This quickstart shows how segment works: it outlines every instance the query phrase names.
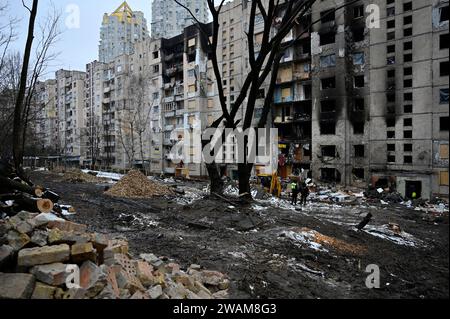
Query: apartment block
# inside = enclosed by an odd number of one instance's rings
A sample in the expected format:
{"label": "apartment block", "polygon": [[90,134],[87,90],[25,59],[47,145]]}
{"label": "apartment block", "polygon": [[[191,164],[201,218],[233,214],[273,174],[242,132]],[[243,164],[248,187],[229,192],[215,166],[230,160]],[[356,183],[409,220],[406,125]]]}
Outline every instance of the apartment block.
{"label": "apartment block", "polygon": [[190,13],[185,9],[188,8],[201,23],[207,23],[209,19],[209,8],[206,0],[180,0],[179,2],[187,8],[184,8],[174,1],[158,0],[152,0],[152,11],[151,34],[152,38],[171,38],[183,33],[184,29],[189,26],[194,24],[195,22]]}
{"label": "apartment block", "polygon": [[43,82],[38,82],[36,86],[36,105],[37,111],[34,130],[36,135],[36,142],[40,144],[37,147],[50,152],[56,150],[55,143],[58,137],[57,105],[56,96],[57,95],[56,80],[51,79]]}
{"label": "apartment block", "polygon": [[56,93],[57,115],[58,127],[57,152],[62,155],[64,162],[76,165],[80,164],[83,160],[82,155],[84,152],[81,141],[82,129],[84,126],[85,86],[84,81],[86,76],[84,72],[79,71],[59,70],[56,73]]}
{"label": "apartment block", "polygon": [[146,20],[143,13],[139,11],[133,11],[130,7],[127,2],[123,2],[113,13],[109,14],[105,13],[104,15],[100,32],[99,57],[99,61],[107,64],[120,55],[131,55],[134,51],[134,47],[136,43],[142,41],[148,37],[147,21]]}

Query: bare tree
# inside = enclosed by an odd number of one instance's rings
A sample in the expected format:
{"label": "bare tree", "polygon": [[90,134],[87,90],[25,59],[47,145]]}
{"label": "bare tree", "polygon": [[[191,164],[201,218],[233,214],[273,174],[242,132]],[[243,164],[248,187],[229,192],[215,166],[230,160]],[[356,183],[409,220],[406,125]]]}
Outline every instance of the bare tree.
{"label": "bare tree", "polygon": [[[212,16],[212,36],[210,40],[208,30],[187,7],[178,0],[173,0],[179,5],[188,10],[200,30],[208,40],[208,46],[218,91],[222,115],[211,124],[209,128],[217,128],[222,125],[226,128],[236,129],[239,125],[244,131],[252,127],[256,103],[259,90],[268,79],[269,83],[261,116],[255,128],[262,128],[266,126],[272,103],[280,61],[285,51],[289,48],[309,30],[313,24],[317,23],[321,20],[311,22],[307,29],[300,34],[292,41],[283,41],[299,21],[306,19],[315,0],[255,0],[248,2],[249,9],[248,20],[248,29],[246,33],[248,48],[249,69],[240,89],[240,93],[236,99],[232,108],[228,111],[222,82],[222,75],[220,71],[217,54],[220,24],[219,19],[225,0],[221,0],[217,7],[214,0],[207,0],[208,6]],[[254,164],[248,162],[247,154],[245,154],[243,163],[238,163],[239,183],[239,193],[245,197],[250,197],[250,176]],[[211,183],[211,192],[223,193],[223,182],[220,177],[219,168],[216,163],[206,164]],[[263,34],[259,52],[256,57],[255,44],[255,26],[257,16],[263,20]],[[240,110],[244,110],[244,119],[236,121],[236,116]],[[357,1],[353,0],[331,11],[336,11]],[[245,136],[243,148],[247,153],[248,140]],[[201,141],[204,146],[211,140]]]}

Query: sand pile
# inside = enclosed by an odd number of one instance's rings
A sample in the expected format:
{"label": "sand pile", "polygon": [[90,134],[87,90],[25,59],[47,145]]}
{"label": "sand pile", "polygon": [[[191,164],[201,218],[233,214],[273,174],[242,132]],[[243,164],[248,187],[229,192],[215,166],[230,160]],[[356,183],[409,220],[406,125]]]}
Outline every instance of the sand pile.
{"label": "sand pile", "polygon": [[159,196],[170,195],[174,194],[172,190],[167,186],[150,180],[143,174],[139,171],[135,170],[131,170],[128,174],[123,177],[112,187],[104,193],[113,196],[129,198],[146,198]]}

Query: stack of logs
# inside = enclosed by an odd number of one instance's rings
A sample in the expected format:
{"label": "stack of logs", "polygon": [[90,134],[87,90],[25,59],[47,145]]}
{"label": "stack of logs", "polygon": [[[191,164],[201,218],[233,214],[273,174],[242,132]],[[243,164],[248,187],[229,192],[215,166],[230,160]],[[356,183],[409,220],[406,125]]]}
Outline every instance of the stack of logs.
{"label": "stack of logs", "polygon": [[35,185],[31,182],[20,178],[13,168],[12,165],[5,161],[0,161],[0,218],[3,216],[13,216],[23,210],[40,213],[48,213],[54,211],[61,214],[61,209],[57,204],[60,198],[59,195],[41,186]]}

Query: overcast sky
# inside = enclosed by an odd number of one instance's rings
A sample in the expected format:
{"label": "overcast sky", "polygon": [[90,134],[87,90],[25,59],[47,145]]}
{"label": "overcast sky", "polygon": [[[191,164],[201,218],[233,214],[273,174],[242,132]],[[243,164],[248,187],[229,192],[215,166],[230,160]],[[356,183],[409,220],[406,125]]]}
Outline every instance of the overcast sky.
{"label": "overcast sky", "polygon": [[[90,62],[98,58],[98,53],[99,35],[103,14],[113,12],[124,0],[40,0],[38,10],[38,21],[48,15],[54,5],[62,14],[61,26],[63,33],[60,40],[54,48],[54,51],[60,52],[59,58],[49,70],[50,74],[45,77],[53,77],[53,72],[61,68],[84,71],[86,63]],[[22,52],[25,45],[28,23],[29,12],[22,5],[22,0],[0,0],[0,3],[9,3],[9,14],[21,19],[19,30],[20,37],[14,44],[14,48]],[[150,31],[151,13],[151,4],[152,0],[126,0],[134,11],[143,11]],[[72,9],[74,4],[79,8],[80,16],[80,20],[79,28],[67,28],[65,21],[70,18],[70,12],[65,11]],[[31,6],[32,0],[24,0],[27,5]]]}

